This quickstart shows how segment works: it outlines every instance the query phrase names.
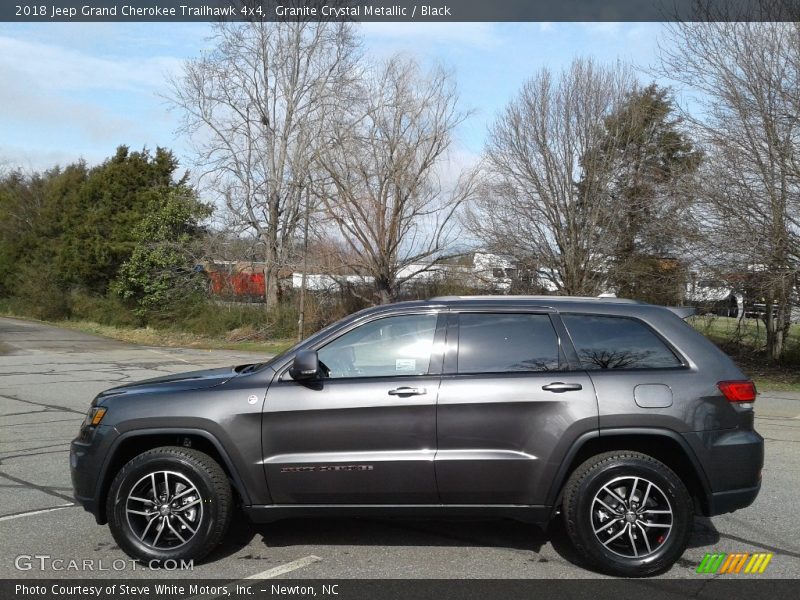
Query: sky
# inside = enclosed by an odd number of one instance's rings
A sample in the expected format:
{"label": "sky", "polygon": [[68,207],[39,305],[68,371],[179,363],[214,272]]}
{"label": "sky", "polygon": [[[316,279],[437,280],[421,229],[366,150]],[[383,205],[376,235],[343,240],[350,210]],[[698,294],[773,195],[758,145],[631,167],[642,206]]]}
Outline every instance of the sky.
{"label": "sky", "polygon": [[[31,24],[0,24],[0,166],[39,170],[84,158],[91,166],[112,155],[117,146],[124,143],[134,149],[164,147],[174,150],[184,168],[192,169],[191,149],[176,132],[179,115],[170,111],[164,96],[168,76],[179,71],[184,61],[199,55],[209,44],[210,25],[202,23],[39,23]],[[657,62],[657,45],[663,26],[657,23],[370,23],[360,25],[366,52],[377,58],[401,52],[417,58],[424,63],[439,62],[453,69],[458,82],[461,108],[474,112],[458,129],[450,158],[454,170],[471,163],[480,154],[488,126],[527,80],[544,65],[557,71],[577,57],[592,57],[604,64],[620,60],[644,69],[642,80],[652,80],[645,71]]]}

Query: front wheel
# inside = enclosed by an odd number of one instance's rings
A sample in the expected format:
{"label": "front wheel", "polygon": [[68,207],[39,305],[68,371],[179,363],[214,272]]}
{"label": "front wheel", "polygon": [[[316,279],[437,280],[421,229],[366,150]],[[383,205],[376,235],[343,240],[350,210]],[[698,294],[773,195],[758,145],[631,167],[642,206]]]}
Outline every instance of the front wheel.
{"label": "front wheel", "polygon": [[684,552],[691,534],[693,522],[693,503],[686,487],[678,476],[664,464],[647,455],[631,451],[616,451],[598,455],[581,464],[573,473],[566,484],[564,496],[564,514],[567,530],[572,542],[580,554],[603,571],[615,575],[638,577],[652,575],[668,569]]}
{"label": "front wheel", "polygon": [[132,557],[146,561],[185,560],[200,559],[213,549],[223,538],[229,526],[232,514],[232,493],[225,472],[210,456],[196,450],[178,447],[161,447],[144,452],[128,462],[116,476],[110,488],[107,503],[110,529],[115,540],[122,550]]}

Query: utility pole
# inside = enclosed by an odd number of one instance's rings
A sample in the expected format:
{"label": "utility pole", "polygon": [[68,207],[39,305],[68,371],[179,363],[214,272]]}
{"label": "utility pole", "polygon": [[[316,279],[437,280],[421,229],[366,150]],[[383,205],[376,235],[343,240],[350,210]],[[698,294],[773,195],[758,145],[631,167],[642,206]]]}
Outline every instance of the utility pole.
{"label": "utility pole", "polygon": [[310,180],[306,189],[305,208],[303,236],[303,254],[301,284],[299,302],[298,334],[297,338],[300,342],[304,337],[305,311],[305,297],[307,281],[308,251],[308,235],[310,215],[310,204],[311,182]]}

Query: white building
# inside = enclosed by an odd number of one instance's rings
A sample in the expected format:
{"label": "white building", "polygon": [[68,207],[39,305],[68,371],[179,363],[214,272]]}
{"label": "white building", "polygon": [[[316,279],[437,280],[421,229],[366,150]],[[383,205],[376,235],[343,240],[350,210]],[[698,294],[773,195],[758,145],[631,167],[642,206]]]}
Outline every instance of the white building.
{"label": "white building", "polygon": [[[490,287],[499,292],[508,291],[516,271],[513,261],[508,257],[487,253],[475,252],[471,266],[439,263],[429,264],[420,263],[407,265],[398,272],[398,279],[411,283],[427,283],[451,277],[457,277],[477,287]],[[311,273],[306,275],[306,289],[313,291],[336,291],[344,285],[368,285],[374,282],[374,277],[363,275],[334,275]],[[303,274],[295,271],[292,275],[292,288],[298,289],[302,286]]]}

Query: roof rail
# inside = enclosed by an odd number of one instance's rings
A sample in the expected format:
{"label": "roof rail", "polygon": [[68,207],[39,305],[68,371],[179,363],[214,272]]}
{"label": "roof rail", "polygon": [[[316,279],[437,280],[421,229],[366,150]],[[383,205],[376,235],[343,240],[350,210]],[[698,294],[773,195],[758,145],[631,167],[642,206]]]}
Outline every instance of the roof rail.
{"label": "roof rail", "polygon": [[500,301],[504,300],[511,301],[535,301],[540,302],[569,301],[582,302],[586,301],[631,304],[645,304],[640,301],[629,299],[606,296],[588,296],[584,297],[578,296],[531,295],[464,295],[458,296],[454,295],[452,296],[441,296],[430,298],[431,301],[483,300],[488,301]]}

